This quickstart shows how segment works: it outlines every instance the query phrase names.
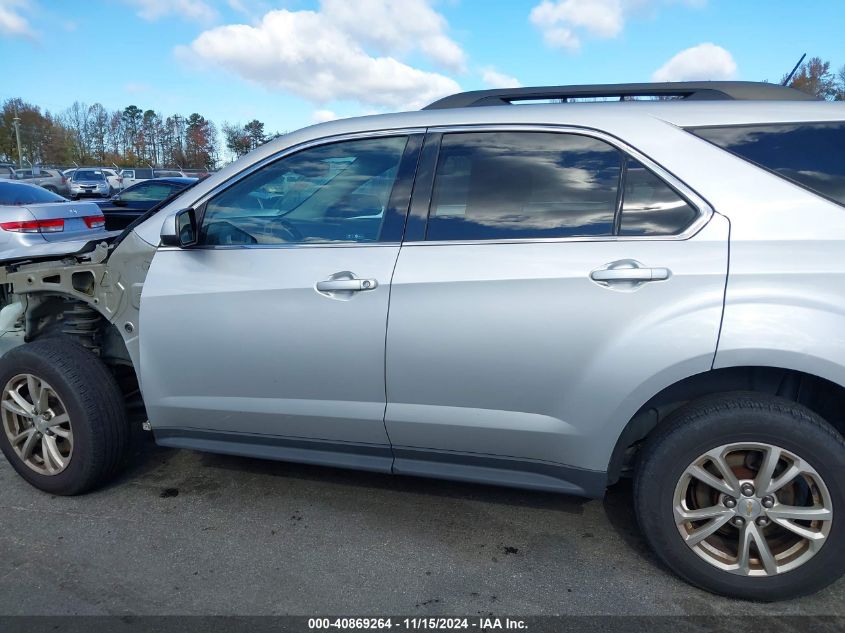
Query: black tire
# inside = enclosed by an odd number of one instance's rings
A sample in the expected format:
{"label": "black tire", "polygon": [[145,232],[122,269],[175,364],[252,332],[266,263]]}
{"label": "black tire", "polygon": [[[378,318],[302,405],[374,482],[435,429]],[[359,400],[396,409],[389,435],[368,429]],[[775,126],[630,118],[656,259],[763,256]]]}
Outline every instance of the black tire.
{"label": "black tire", "polygon": [[[845,570],[845,440],[833,427],[805,407],[785,399],[754,393],[737,392],[703,398],[679,409],[648,438],[639,458],[634,487],[634,495],[637,518],[643,534],[658,557],[677,574],[696,586],[717,594],[757,601],[776,601],[814,593],[838,579]],[[811,558],[795,569],[769,576],[750,576],[738,575],[718,568],[694,552],[683,540],[675,523],[673,512],[675,487],[687,467],[708,450],[735,442],[760,442],[774,445],[792,452],[808,462],[821,477],[829,491],[833,509],[830,531],[824,544]]]}
{"label": "black tire", "polygon": [[105,483],[116,471],[126,453],[129,437],[129,430],[123,398],[115,379],[104,364],[93,354],[74,342],[57,337],[41,339],[13,349],[0,358],[0,390],[4,389],[10,379],[22,373],[28,373],[47,381],[65,405],[73,433],[73,451],[68,464],[62,472],[54,475],[43,475],[29,468],[12,447],[5,431],[0,428],[0,447],[13,468],[27,481],[40,490],[57,495],[77,495],[91,490]]}

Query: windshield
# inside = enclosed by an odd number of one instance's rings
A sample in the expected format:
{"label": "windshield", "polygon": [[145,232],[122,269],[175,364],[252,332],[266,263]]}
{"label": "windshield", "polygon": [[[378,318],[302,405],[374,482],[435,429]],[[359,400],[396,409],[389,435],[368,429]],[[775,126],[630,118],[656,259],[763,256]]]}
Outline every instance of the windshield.
{"label": "windshield", "polygon": [[31,204],[53,203],[66,201],[64,198],[45,189],[24,184],[0,181],[0,205],[6,205],[17,206]]}
{"label": "windshield", "polygon": [[73,181],[88,181],[105,180],[105,177],[102,171],[98,170],[77,170],[73,176]]}

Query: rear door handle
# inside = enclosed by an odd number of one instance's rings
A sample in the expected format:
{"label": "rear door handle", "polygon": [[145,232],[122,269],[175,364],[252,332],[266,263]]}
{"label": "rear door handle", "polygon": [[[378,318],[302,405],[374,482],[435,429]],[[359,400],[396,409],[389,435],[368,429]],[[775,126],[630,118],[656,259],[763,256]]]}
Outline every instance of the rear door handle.
{"label": "rear door handle", "polygon": [[670,272],[668,268],[607,268],[593,271],[590,276],[594,281],[607,283],[620,282],[644,282],[665,280],[670,277]]}
{"label": "rear door handle", "polygon": [[321,292],[327,292],[350,291],[355,292],[375,289],[379,285],[376,279],[331,279],[329,280],[321,281],[316,284],[316,289]]}

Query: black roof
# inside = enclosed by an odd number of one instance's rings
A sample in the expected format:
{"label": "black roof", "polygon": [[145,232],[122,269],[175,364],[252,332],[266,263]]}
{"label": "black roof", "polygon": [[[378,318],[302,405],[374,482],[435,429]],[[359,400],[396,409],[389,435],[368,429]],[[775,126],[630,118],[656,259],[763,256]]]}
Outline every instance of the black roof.
{"label": "black roof", "polygon": [[428,105],[424,110],[512,104],[514,101],[557,100],[564,102],[575,99],[604,98],[617,98],[621,101],[645,97],[661,97],[688,100],[817,100],[813,96],[792,88],[775,84],[758,82],[722,81],[701,81],[697,82],[677,82],[586,85],[534,87],[484,90],[460,93],[443,98]]}

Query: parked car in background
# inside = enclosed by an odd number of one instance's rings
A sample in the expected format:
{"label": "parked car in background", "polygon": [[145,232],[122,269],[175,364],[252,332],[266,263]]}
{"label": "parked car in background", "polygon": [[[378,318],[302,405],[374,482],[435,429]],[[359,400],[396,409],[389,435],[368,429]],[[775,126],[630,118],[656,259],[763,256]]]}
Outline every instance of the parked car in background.
{"label": "parked car in background", "polygon": [[25,181],[31,184],[38,185],[52,192],[65,196],[69,195],[69,187],[67,178],[59,169],[45,168],[26,168],[15,171],[16,179]]}
{"label": "parked car in background", "polygon": [[209,176],[213,173],[207,170],[191,169],[182,170],[182,174],[187,177],[205,178]]}
{"label": "parked car in background", "polygon": [[120,175],[122,178],[122,184],[124,189],[139,182],[155,178],[168,177],[182,177],[185,175],[182,171],[173,169],[160,169],[146,167],[148,168],[125,168],[120,171]]}
{"label": "parked car in background", "polygon": [[110,188],[110,195],[120,191],[124,188],[123,180],[118,171],[118,170],[110,168],[101,168],[105,175]]}
{"label": "parked car in background", "polygon": [[69,185],[69,195],[71,199],[77,199],[83,197],[97,197],[104,198],[109,196],[110,187],[103,170],[99,168],[80,168],[73,171]]}
{"label": "parked car in background", "polygon": [[0,163],[0,179],[15,179],[15,168],[13,164],[9,163]]}
{"label": "parked car in background", "polygon": [[96,203],[106,216],[106,230],[121,230],[125,228],[133,221],[164,200],[177,194],[197,182],[198,178],[189,178],[176,177],[172,178],[156,178],[137,183],[106,200],[97,201]]}
{"label": "parked car in background", "polygon": [[97,235],[104,232],[105,222],[102,211],[92,202],[72,202],[40,186],[27,183],[4,180],[0,182],[0,260],[26,255],[26,248],[36,244],[64,239],[95,239]]}

